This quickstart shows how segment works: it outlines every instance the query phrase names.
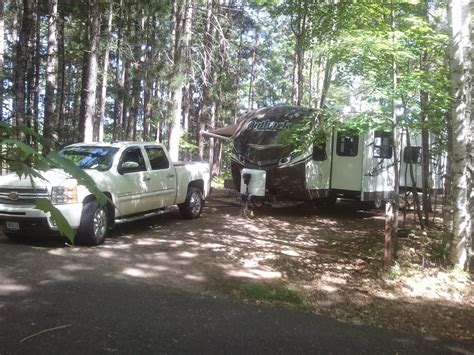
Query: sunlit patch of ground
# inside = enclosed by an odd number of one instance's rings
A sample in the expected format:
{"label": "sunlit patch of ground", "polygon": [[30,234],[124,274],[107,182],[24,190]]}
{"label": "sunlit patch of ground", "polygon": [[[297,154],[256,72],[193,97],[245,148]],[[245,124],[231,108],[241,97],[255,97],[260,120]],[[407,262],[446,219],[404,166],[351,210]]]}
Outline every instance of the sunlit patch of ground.
{"label": "sunlit patch of ground", "polygon": [[[243,218],[239,202],[222,192],[208,200],[202,217],[195,220],[182,220],[176,208],[171,214],[118,226],[103,245],[94,248],[72,247],[32,242],[32,253],[39,253],[45,261],[42,279],[37,283],[61,283],[89,275],[93,281],[96,275],[132,283],[141,282],[165,284],[191,291],[239,298],[255,302],[256,297],[265,298],[259,301],[283,302],[295,300],[299,307],[349,322],[394,328],[404,331],[439,337],[473,338],[474,312],[473,282],[468,274],[443,270],[428,257],[437,241],[429,238],[415,236],[400,240],[400,264],[390,273],[384,273],[382,268],[384,217],[379,211],[365,210],[352,203],[338,203],[333,209],[319,210],[295,204],[281,204],[256,210],[251,218]],[[0,275],[0,293],[25,292],[35,285],[26,285],[13,281],[8,270],[1,270]]]}

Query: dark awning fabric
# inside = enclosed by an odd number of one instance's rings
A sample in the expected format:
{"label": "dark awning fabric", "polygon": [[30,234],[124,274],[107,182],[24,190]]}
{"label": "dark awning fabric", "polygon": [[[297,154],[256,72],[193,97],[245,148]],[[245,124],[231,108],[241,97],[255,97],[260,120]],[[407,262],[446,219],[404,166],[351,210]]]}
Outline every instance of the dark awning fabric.
{"label": "dark awning fabric", "polygon": [[231,140],[235,138],[246,124],[251,120],[255,120],[259,121],[267,119],[277,120],[277,121],[289,119],[296,114],[303,113],[317,112],[307,108],[292,106],[278,106],[274,107],[266,107],[251,111],[249,111],[242,115],[237,123],[232,125],[208,131],[201,131],[201,134],[206,137],[210,137],[225,140]]}
{"label": "dark awning fabric", "polygon": [[202,135],[206,137],[210,137],[215,138],[226,140],[232,139],[231,137],[235,134],[239,125],[240,124],[235,124],[233,125],[220,128],[210,131],[202,131]]}

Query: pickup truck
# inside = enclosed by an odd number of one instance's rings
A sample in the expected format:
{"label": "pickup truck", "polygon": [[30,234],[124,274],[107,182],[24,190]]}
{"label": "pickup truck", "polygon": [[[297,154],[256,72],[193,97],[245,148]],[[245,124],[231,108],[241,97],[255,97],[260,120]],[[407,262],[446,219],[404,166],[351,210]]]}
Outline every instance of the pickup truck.
{"label": "pickup truck", "polygon": [[92,178],[96,185],[112,201],[105,205],[99,204],[92,193],[63,170],[54,168],[42,173],[45,180],[27,177],[19,177],[15,174],[0,176],[0,223],[4,225],[4,234],[11,238],[37,233],[58,234],[58,229],[49,214],[35,208],[35,199],[46,198],[61,212],[75,232],[75,243],[85,245],[97,245],[103,243],[109,230],[116,224],[152,216],[166,212],[171,205],[178,205],[182,218],[193,219],[199,217],[203,207],[204,201],[210,190],[210,176],[208,164],[203,162],[171,162],[166,148],[159,143],[143,142],[118,142],[116,143],[80,143],[67,146],[58,153],[64,157],[72,161]]}

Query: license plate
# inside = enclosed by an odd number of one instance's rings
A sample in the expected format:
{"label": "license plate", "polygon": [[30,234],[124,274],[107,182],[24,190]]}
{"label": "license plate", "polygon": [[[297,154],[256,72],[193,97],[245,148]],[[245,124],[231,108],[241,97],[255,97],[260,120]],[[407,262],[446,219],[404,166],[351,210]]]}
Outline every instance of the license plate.
{"label": "license plate", "polygon": [[17,222],[6,221],[6,228],[10,230],[19,230],[19,223]]}

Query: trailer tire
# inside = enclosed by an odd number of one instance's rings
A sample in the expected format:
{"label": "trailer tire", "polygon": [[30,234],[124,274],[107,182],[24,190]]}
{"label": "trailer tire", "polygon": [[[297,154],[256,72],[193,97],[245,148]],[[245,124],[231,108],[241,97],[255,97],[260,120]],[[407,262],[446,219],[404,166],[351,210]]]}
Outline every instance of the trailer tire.
{"label": "trailer tire", "polygon": [[109,223],[108,220],[108,214],[106,206],[102,206],[94,199],[85,202],[83,206],[80,225],[77,231],[76,239],[76,243],[80,245],[96,246],[102,244],[105,240],[108,230]]}
{"label": "trailer tire", "polygon": [[183,203],[178,205],[180,212],[182,217],[188,219],[193,219],[198,218],[201,214],[204,202],[200,188],[194,187],[189,187],[186,199]]}
{"label": "trailer tire", "polygon": [[384,209],[385,207],[386,201],[381,199],[377,199],[373,201],[373,205],[375,209]]}

